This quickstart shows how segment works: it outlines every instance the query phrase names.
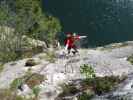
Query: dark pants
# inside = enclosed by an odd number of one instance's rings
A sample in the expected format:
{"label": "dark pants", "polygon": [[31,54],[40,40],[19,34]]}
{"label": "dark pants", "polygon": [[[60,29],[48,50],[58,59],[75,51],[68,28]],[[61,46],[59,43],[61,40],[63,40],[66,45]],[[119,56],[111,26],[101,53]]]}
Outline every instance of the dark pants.
{"label": "dark pants", "polygon": [[70,54],[71,49],[75,50],[71,52],[75,55],[78,51],[76,46],[75,45],[71,47],[68,47],[68,54]]}

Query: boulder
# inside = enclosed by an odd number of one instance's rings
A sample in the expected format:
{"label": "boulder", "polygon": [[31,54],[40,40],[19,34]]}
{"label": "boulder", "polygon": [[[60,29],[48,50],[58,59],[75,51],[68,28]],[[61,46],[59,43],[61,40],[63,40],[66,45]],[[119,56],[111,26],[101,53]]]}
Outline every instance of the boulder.
{"label": "boulder", "polygon": [[25,66],[29,67],[37,65],[37,62],[33,59],[28,59],[25,64]]}

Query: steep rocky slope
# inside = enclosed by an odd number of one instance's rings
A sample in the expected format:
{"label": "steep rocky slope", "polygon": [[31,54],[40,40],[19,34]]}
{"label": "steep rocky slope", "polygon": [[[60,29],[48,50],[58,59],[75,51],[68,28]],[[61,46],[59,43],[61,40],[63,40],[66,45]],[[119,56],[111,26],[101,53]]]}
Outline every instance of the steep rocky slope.
{"label": "steep rocky slope", "polygon": [[[129,42],[112,44],[104,47],[100,47],[91,49],[80,49],[79,51],[79,55],[68,57],[61,55],[59,50],[54,54],[56,54],[54,59],[47,59],[51,57],[49,57],[44,53],[39,54],[33,57],[34,60],[37,64],[33,66],[25,66],[26,61],[27,63],[28,58],[14,62],[11,62],[4,65],[4,69],[3,70],[0,74],[0,89],[7,88],[9,88],[14,79],[21,77],[26,74],[29,69],[32,72],[38,73],[42,75],[46,76],[47,80],[43,81],[39,86],[41,87],[41,90],[39,94],[39,100],[54,100],[54,99],[62,90],[59,84],[69,82],[73,80],[82,79],[85,77],[81,75],[80,70],[80,65],[85,64],[87,64],[92,65],[95,71],[96,75],[101,77],[106,76],[110,76],[114,75],[115,76],[119,75],[119,76],[132,74],[133,72],[133,65],[129,62],[127,61],[127,57],[133,54],[133,42],[131,41]],[[31,92],[30,91],[29,87],[28,90],[26,87],[27,90],[22,91],[18,90],[18,94],[21,95],[27,95],[27,91]],[[125,93],[124,87],[128,84],[133,82],[131,81],[125,84],[121,85],[121,90],[122,88]],[[102,98],[101,100],[103,100],[104,99],[102,97],[98,97],[98,99]],[[132,78],[131,78],[127,80],[133,80]],[[119,88],[116,92],[118,93]],[[97,97],[93,99],[96,100],[97,98]],[[111,100],[116,100],[114,99],[113,99]],[[104,96],[105,97],[108,95]]]}

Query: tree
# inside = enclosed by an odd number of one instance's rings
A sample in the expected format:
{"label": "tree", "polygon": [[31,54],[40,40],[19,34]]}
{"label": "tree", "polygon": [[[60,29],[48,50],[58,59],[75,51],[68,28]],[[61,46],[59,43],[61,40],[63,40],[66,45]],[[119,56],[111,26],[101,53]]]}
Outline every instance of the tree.
{"label": "tree", "polygon": [[[25,35],[29,36],[33,38],[39,39],[47,42],[49,44],[50,42],[51,44],[54,39],[56,35],[56,33],[60,31],[61,29],[60,23],[58,19],[52,16],[46,15],[42,9],[41,2],[41,0],[4,0],[0,1],[0,47],[1,45],[0,52],[0,60],[4,59],[8,61],[12,60],[12,58],[8,60],[6,59],[10,58],[9,55],[10,57],[12,53],[14,58],[14,54],[16,59],[16,50],[21,49],[22,47],[23,41],[22,37]],[[7,54],[7,56],[4,55]],[[12,30],[14,31],[11,31]],[[6,38],[3,38],[4,37]]]}
{"label": "tree", "polygon": [[16,0],[16,13],[19,17],[21,20],[22,18],[21,25],[23,21],[23,23],[26,28],[25,29],[26,32],[25,33],[29,36],[42,40],[48,43],[52,43],[52,41],[55,37],[57,32],[59,32],[61,29],[60,23],[58,19],[52,16],[47,15],[43,12],[41,2],[41,0],[22,0],[24,1],[20,0]]}
{"label": "tree", "polygon": [[[50,16],[44,13],[46,12],[42,10],[41,0],[14,0],[16,1],[10,0],[12,1],[2,0],[6,2],[7,6],[9,6],[10,10],[9,12],[13,12],[11,13],[14,14],[12,27],[14,27],[16,32],[19,35],[23,35],[25,34],[31,37],[39,39],[47,42],[48,43],[52,43],[52,41],[55,37],[57,32],[59,32],[61,30],[61,26],[59,20],[56,18],[50,15]],[[11,14],[10,16],[12,16]]]}

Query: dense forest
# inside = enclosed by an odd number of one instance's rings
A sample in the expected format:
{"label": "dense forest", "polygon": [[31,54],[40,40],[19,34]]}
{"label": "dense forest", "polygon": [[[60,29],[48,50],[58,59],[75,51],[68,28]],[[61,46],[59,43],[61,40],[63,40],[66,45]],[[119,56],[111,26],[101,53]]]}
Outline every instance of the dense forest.
{"label": "dense forest", "polygon": [[[56,18],[50,15],[46,14],[44,10],[42,8],[42,1],[40,0],[4,0],[0,1],[0,47],[1,45],[0,52],[0,60],[3,61],[3,60],[7,61],[15,59],[18,57],[17,50],[21,51],[22,48],[26,45],[27,45],[26,41],[24,41],[23,36],[25,36],[43,41],[44,41],[48,44],[46,45],[52,44],[53,40],[57,39],[56,38],[56,33],[57,33],[61,30],[61,26],[59,20]],[[21,56],[19,55],[19,57]]]}

